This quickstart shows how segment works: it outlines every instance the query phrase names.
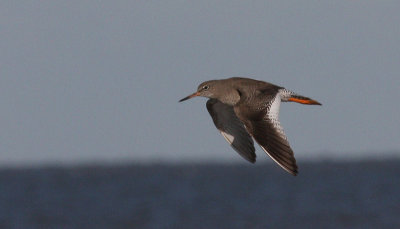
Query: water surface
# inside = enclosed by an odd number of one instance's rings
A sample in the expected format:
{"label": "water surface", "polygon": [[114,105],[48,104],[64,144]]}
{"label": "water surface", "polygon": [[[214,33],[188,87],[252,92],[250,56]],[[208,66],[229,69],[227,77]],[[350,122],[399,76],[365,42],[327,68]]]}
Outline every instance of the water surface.
{"label": "water surface", "polygon": [[213,164],[149,165],[59,167],[53,167],[30,169],[0,169],[0,228],[400,228],[400,160],[388,160],[386,161],[340,162],[318,162],[300,163],[300,174],[295,178],[273,164],[248,165],[244,163],[239,165]]}

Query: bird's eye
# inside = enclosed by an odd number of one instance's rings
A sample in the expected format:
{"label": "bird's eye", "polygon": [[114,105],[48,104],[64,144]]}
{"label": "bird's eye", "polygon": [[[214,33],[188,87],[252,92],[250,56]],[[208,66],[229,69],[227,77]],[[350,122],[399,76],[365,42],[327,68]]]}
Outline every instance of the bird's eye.
{"label": "bird's eye", "polygon": [[202,90],[208,90],[209,88],[209,86],[208,85],[204,85],[202,88],[204,89]]}

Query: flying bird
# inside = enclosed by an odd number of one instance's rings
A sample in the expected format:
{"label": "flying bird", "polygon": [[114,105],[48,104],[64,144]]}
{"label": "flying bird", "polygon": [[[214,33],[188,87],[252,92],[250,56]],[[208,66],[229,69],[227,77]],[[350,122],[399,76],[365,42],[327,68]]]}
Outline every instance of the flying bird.
{"label": "flying bird", "polygon": [[280,166],[285,170],[294,176],[298,174],[298,169],[294,155],[283,129],[279,121],[279,111],[281,102],[295,102],[308,105],[320,105],[322,104],[310,98],[302,96],[284,88],[267,82],[246,78],[235,77],[227,79],[213,80],[207,81],[200,84],[196,92],[180,100],[181,102],[197,96],[208,97],[209,99],[206,104],[207,109],[210,114],[215,125],[220,132],[233,149],[249,162],[255,163],[256,157],[253,138],[268,155]]}

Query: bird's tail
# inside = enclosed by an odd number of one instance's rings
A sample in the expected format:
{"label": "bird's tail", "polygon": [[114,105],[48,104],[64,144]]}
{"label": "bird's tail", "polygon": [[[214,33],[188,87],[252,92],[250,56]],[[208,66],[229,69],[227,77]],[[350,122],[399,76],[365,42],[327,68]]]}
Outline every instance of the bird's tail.
{"label": "bird's tail", "polygon": [[308,105],[323,105],[317,101],[312,99],[295,93],[286,89],[281,89],[279,93],[280,93],[281,99],[284,102],[295,102]]}

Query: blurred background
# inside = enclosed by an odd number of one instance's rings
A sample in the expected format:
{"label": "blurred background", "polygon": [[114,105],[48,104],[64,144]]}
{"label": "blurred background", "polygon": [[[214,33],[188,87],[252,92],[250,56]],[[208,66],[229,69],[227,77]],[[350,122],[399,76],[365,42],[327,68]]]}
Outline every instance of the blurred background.
{"label": "blurred background", "polygon": [[[400,28],[400,2],[394,1],[188,1],[2,1],[0,5],[0,224],[1,228],[278,228],[294,227],[358,228],[399,226],[400,186],[397,175],[400,171],[400,107],[396,101],[400,96]],[[281,107],[280,119],[297,158],[301,173],[294,178],[279,168],[257,147],[258,163],[250,165],[232,150],[216,129],[205,107],[206,98],[197,98],[180,104],[178,100],[194,92],[201,82],[212,79],[228,78],[234,76],[248,77],[273,83],[322,102],[322,107],[285,103]]]}

